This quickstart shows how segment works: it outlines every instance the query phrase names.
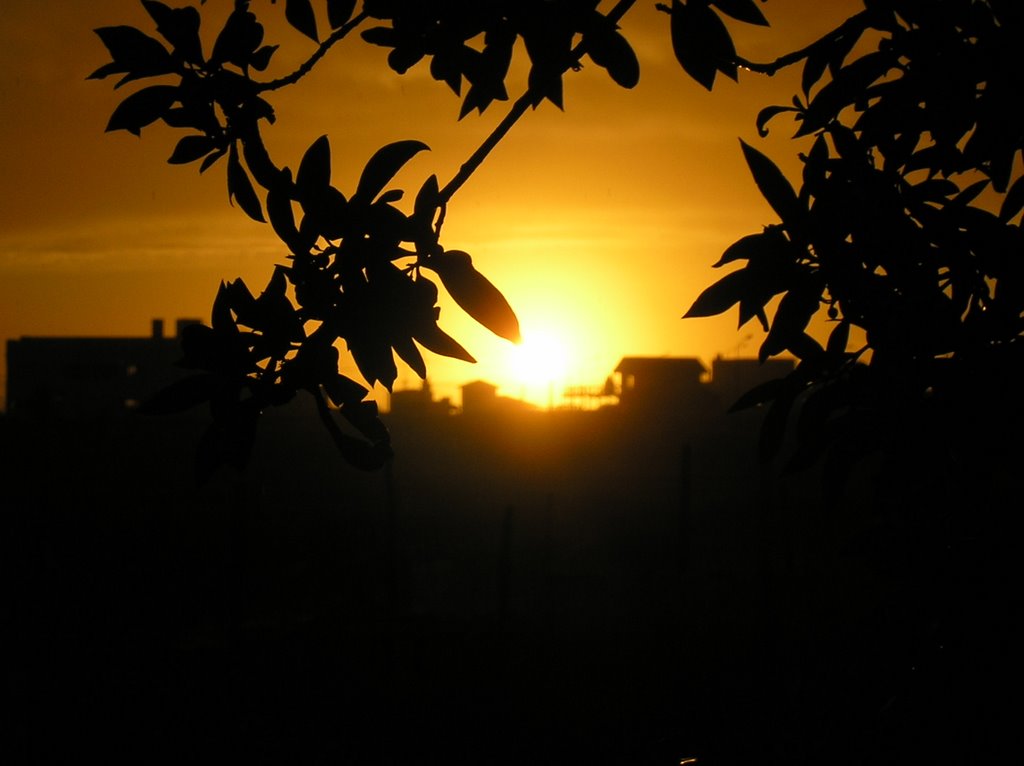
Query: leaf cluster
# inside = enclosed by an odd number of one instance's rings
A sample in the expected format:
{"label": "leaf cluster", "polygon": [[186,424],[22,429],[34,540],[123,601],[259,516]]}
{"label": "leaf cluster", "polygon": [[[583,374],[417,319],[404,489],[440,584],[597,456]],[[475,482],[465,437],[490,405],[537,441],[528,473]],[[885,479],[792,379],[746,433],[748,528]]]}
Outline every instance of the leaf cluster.
{"label": "leaf cluster", "polygon": [[[764,456],[776,454],[790,409],[799,401],[797,466],[835,446],[845,464],[850,443],[866,444],[881,422],[902,423],[913,414],[939,407],[968,408],[977,392],[976,370],[992,368],[991,359],[1018,360],[1011,369],[1019,370],[1024,316],[1020,214],[1024,206],[1024,182],[1014,163],[1024,139],[1013,105],[1024,83],[1015,48],[1024,33],[1024,14],[1018,4],[964,0],[873,0],[864,11],[802,52],[802,91],[791,104],[766,107],[757,118],[762,135],[777,116],[790,113],[797,125],[796,138],[810,141],[798,189],[766,155],[743,143],[742,150],[757,186],[780,221],[731,245],[717,265],[742,264],[702,292],[685,316],[711,316],[739,306],[740,325],[756,317],[767,332],[758,355],[763,359],[788,351],[800,361],[786,385],[767,387],[739,404],[772,403]],[[810,336],[811,323],[823,319],[832,326],[825,348]],[[867,339],[860,348],[849,349],[851,336]],[[771,318],[768,303],[781,295]]]}
{"label": "leaf cluster", "polygon": [[460,118],[475,110],[482,113],[495,101],[508,100],[506,83],[517,40],[521,40],[529,60],[529,85],[537,104],[545,99],[563,107],[563,74],[578,65],[579,56],[585,53],[593,63],[605,69],[616,83],[630,89],[639,82],[639,64],[635,53],[612,19],[598,10],[599,0],[493,0],[484,3],[471,0],[425,0],[417,3],[400,0],[373,0],[364,4],[369,17],[385,23],[365,30],[361,35],[366,41],[389,49],[388,65],[400,74],[427,58],[431,76],[462,98]]}
{"label": "leaf cluster", "polygon": [[754,0],[672,0],[671,5],[658,4],[658,8],[671,16],[670,28],[673,51],[682,68],[696,81],[710,91],[719,73],[735,81],[738,76],[738,55],[723,16],[754,25],[767,26],[768,22]]}
{"label": "leaf cluster", "polygon": [[[389,188],[396,174],[427,145],[411,139],[384,146],[370,158],[349,196],[332,184],[330,142],[325,135],[312,143],[294,171],[276,165],[264,145],[260,125],[274,122],[273,107],[260,95],[276,87],[253,80],[252,72],[265,70],[277,46],[264,44],[264,29],[246,2],[237,2],[207,57],[199,37],[200,13],[194,6],[175,10],[155,0],[142,0],[164,42],[128,26],[96,30],[113,60],[93,73],[94,78],[122,75],[117,85],[148,78],[167,80],[144,87],[120,102],[110,119],[108,130],[124,129],[135,134],[158,120],[190,132],[179,140],[168,161],[172,164],[200,163],[200,173],[225,157],[229,199],[255,221],[268,222],[290,252],[258,298],[240,279],[220,286],[210,324],[190,327],[183,338],[184,366],[197,372],[157,395],[144,410],[166,414],[207,402],[214,418],[200,451],[201,476],[223,464],[243,466],[252,444],[258,415],[267,407],[286,403],[302,390],[314,395],[324,422],[347,461],[364,468],[379,467],[390,455],[389,439],[364,386],[340,374],[338,346],[344,344],[369,387],[378,382],[390,390],[397,376],[396,357],[425,379],[426,366],[421,349],[472,363],[474,357],[439,326],[438,286],[432,274],[464,310],[501,337],[518,342],[519,322],[504,296],[476,269],[468,253],[443,248],[439,237],[446,204],[435,175],[430,176],[417,193],[411,213],[397,207],[403,190]],[[286,18],[299,31],[316,40],[316,23],[309,0],[286,2]],[[354,3],[328,2],[326,12],[336,40],[353,28]],[[328,408],[328,400],[355,429],[355,435],[341,431]]]}
{"label": "leaf cluster", "polygon": [[[518,321],[502,294],[476,269],[469,254],[441,246],[440,235],[449,199],[526,109],[546,100],[563,105],[563,76],[587,57],[625,88],[637,85],[638,58],[617,25],[633,0],[602,14],[596,0],[364,1],[359,10],[351,0],[285,0],[285,20],[318,45],[304,66],[280,79],[260,81],[277,51],[247,0],[238,0],[207,54],[202,43],[200,10],[142,0],[159,37],[125,26],[96,30],[112,59],[91,77],[119,76],[116,86],[150,80],[116,106],[107,128],[135,133],[158,120],[185,131],[169,157],[171,164],[199,163],[200,173],[224,158],[229,200],[256,221],[268,221],[289,252],[259,299],[238,281],[224,286],[214,312],[216,345],[201,354],[200,381],[182,387],[162,408],[203,399],[217,412],[262,408],[308,389],[327,412],[323,392],[344,413],[364,404],[366,388],[339,378],[335,348],[343,343],[368,384],[394,385],[398,358],[425,377],[422,349],[471,362],[472,355],[439,327],[438,281],[464,310],[503,338],[518,339]],[[1024,30],[1020,5],[1006,0],[866,0],[862,11],[808,47],[763,66],[738,56],[726,23],[767,24],[755,0],[675,0],[665,5],[673,50],[684,72],[709,90],[720,73],[735,80],[740,67],[771,73],[784,66],[802,66],[801,91],[789,104],[768,106],[756,118],[761,134],[782,114],[796,120],[796,137],[809,143],[796,187],[764,153],[741,141],[741,149],[758,188],[780,220],[728,247],[717,265],[734,267],[698,297],[686,317],[711,316],[738,306],[740,325],[756,318],[766,333],[759,357],[793,354],[800,362],[790,380],[755,391],[743,404],[773,403],[764,454],[773,455],[793,407],[800,402],[801,442],[810,456],[873,415],[950,397],[991,354],[1019,353],[1024,298],[1019,253],[1024,184],[1015,163],[1024,135],[1011,116],[1024,79],[1012,48]],[[313,141],[294,171],[274,163],[260,133],[275,117],[267,94],[299,81],[334,44],[361,26],[364,41],[389,49],[388,66],[401,73],[426,60],[432,76],[462,98],[461,116],[508,98],[506,79],[519,40],[529,60],[529,88],[447,187],[431,175],[420,187],[410,212],[398,207],[404,192],[388,188],[398,171],[427,146],[411,139],[385,146],[373,155],[348,195],[332,183],[329,140]],[[380,427],[364,419],[357,428],[370,447],[384,443]],[[833,326],[824,345],[815,339],[814,326],[823,319]],[[234,414],[221,422],[249,423]]]}

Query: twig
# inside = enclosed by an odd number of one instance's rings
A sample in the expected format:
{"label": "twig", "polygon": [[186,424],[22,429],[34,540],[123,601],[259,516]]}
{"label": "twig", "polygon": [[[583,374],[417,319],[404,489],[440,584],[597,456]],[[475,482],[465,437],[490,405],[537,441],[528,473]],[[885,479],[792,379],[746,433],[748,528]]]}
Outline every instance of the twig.
{"label": "twig", "polygon": [[750,61],[737,55],[734,62],[739,66],[754,72],[772,76],[781,69],[792,65],[809,57],[820,47],[826,46],[854,31],[861,32],[869,26],[871,13],[867,11],[862,11],[849,18],[838,27],[826,35],[805,47],[780,57],[771,62],[761,63]]}
{"label": "twig", "polygon": [[309,73],[313,68],[326,54],[331,47],[345,37],[368,17],[365,11],[358,14],[341,27],[336,30],[326,39],[320,45],[313,55],[294,72],[281,78],[263,83],[256,83],[256,92],[262,92],[279,89],[294,84]]}
{"label": "twig", "polygon": [[[745,69],[771,77],[781,69],[792,65],[808,57],[820,46],[829,44],[842,37],[857,27],[866,28],[869,23],[870,11],[864,10],[850,17],[838,27],[823,37],[803,48],[780,57],[770,62],[763,63],[753,62],[737,55],[732,62]],[[673,13],[671,7],[663,3],[656,3],[656,9],[667,14]]]}

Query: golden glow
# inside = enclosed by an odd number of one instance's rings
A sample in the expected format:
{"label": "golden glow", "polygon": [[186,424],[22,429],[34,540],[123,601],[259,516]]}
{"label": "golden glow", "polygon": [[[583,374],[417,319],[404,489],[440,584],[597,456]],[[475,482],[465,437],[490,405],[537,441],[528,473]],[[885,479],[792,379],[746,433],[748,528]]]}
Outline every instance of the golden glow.
{"label": "golden glow", "polygon": [[[786,103],[799,86],[799,72],[721,83],[712,95],[686,79],[666,42],[666,17],[651,5],[637,5],[623,23],[642,60],[643,78],[634,90],[619,89],[594,66],[566,78],[566,111],[545,104],[527,115],[452,201],[444,233],[444,247],[469,251],[477,267],[510,299],[528,342],[520,351],[480,327],[442,294],[442,326],[480,361],[473,366],[428,354],[428,368],[435,395],[458,397],[458,386],[476,379],[498,384],[501,395],[558,406],[564,385],[598,387],[625,355],[686,355],[708,359],[737,346],[736,315],[683,321],[679,318],[701,290],[720,275],[709,268],[729,244],[777,218],[756,189],[735,138],[744,136],[778,161],[792,180],[800,171],[786,130],[778,129],[761,143],[753,118],[768,103]],[[207,319],[220,280],[241,277],[257,292],[286,253],[269,227],[256,225],[224,201],[224,168],[218,165],[201,177],[163,162],[180,135],[165,125],[147,127],[143,139],[103,130],[123,93],[84,78],[106,56],[93,28],[126,23],[152,32],[152,20],[137,2],[50,4],[21,1],[6,6],[0,53],[0,142],[10,148],[0,180],[0,342],[24,335],[144,335],[153,317]],[[431,172],[445,183],[503,116],[501,103],[483,116],[457,121],[458,102],[432,79],[425,63],[401,77],[388,71],[376,46],[341,46],[299,87],[274,94],[280,120],[264,136],[276,161],[293,166],[318,134],[331,135],[336,184],[350,194],[368,157],[386,142],[415,138],[430,145],[395,183],[410,197]],[[772,17],[772,30],[740,29],[753,58],[769,59],[793,40],[808,41],[860,7],[858,0],[835,0],[818,14],[798,13],[799,4],[783,4]],[[398,388],[420,385],[412,371],[403,370]],[[77,116],[72,126],[63,118],[70,108]],[[742,351],[756,351],[759,333]],[[0,392],[6,361],[0,354]],[[347,98],[319,98],[342,90]]]}
{"label": "golden glow", "polygon": [[560,335],[557,327],[546,326],[524,331],[522,343],[509,348],[506,357],[506,381],[514,396],[541,406],[551,406],[557,403],[567,383],[567,376],[570,368],[569,347]]}

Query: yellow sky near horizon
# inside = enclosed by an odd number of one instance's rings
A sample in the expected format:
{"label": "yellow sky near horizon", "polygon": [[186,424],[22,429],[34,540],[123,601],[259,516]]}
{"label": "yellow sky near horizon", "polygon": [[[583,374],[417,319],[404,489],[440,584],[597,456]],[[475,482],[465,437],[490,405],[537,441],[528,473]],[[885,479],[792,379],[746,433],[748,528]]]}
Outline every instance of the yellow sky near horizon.
{"label": "yellow sky near horizon", "polygon": [[[775,219],[751,181],[736,139],[755,143],[792,171],[798,147],[787,140],[784,121],[766,142],[757,137],[753,120],[761,105],[788,101],[796,88],[793,76],[770,80],[743,73],[739,86],[722,78],[711,95],[687,78],[672,56],[667,17],[641,1],[620,24],[641,61],[641,84],[631,92],[618,87],[595,65],[566,77],[565,112],[546,104],[528,114],[452,201],[442,237],[446,248],[468,250],[479,268],[505,293],[520,317],[527,338],[535,334],[564,347],[565,384],[599,386],[623,355],[754,356],[762,335],[756,327],[736,331],[735,314],[708,320],[679,319],[698,293],[721,275],[709,268],[726,246]],[[0,341],[28,335],[145,335],[151,318],[206,317],[219,281],[240,276],[257,292],[286,252],[271,231],[228,206],[222,165],[199,177],[194,167],[165,164],[179,133],[157,126],[144,129],[141,140],[124,132],[104,134],[108,114],[132,86],[113,92],[112,81],[87,81],[85,77],[107,59],[94,27],[125,23],[152,32],[150,18],[135,0],[98,3],[7,1],[0,34]],[[273,97],[279,120],[264,133],[277,162],[295,166],[306,146],[326,132],[331,138],[336,186],[349,193],[371,152],[391,141],[416,137],[432,147],[409,164],[396,184],[410,197],[430,173],[447,181],[505,112],[502,103],[457,122],[459,101],[420,65],[401,78],[383,66],[385,52],[354,38],[343,42],[306,81]],[[761,61],[808,42],[860,8],[859,1],[770,0],[763,8],[774,26],[766,31],[733,24],[739,49]],[[510,371],[509,346],[444,302],[440,324],[479,358],[475,367],[430,356],[427,369],[436,393],[449,396],[463,382],[487,378],[515,397],[523,388]],[[283,29],[267,33],[284,44],[278,55],[301,59],[312,45]],[[203,12],[229,9],[228,0],[211,0]],[[419,385],[411,371],[399,378],[399,387]]]}

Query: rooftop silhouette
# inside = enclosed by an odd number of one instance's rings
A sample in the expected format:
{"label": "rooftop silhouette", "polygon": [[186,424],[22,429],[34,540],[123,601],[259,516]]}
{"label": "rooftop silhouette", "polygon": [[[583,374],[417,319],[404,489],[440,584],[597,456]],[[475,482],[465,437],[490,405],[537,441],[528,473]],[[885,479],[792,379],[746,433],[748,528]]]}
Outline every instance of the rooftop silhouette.
{"label": "rooftop silhouette", "polygon": [[[7,411],[11,416],[77,418],[123,415],[137,408],[140,403],[184,374],[176,363],[181,359],[180,336],[184,328],[201,322],[189,318],[176,321],[174,337],[165,334],[163,320],[154,319],[149,337],[25,337],[7,342]],[[792,360],[774,359],[759,364],[756,359],[713,359],[710,369],[697,358],[624,356],[603,386],[574,388],[566,391],[567,402],[591,399],[632,409],[670,412],[727,408],[740,394],[763,381],[784,376],[794,368]],[[500,396],[498,385],[477,379],[461,386],[461,406],[455,406],[448,400],[434,401],[428,382],[419,388],[392,392],[388,407],[402,415],[425,412],[448,415],[465,414],[474,415],[535,409],[514,397]]]}

